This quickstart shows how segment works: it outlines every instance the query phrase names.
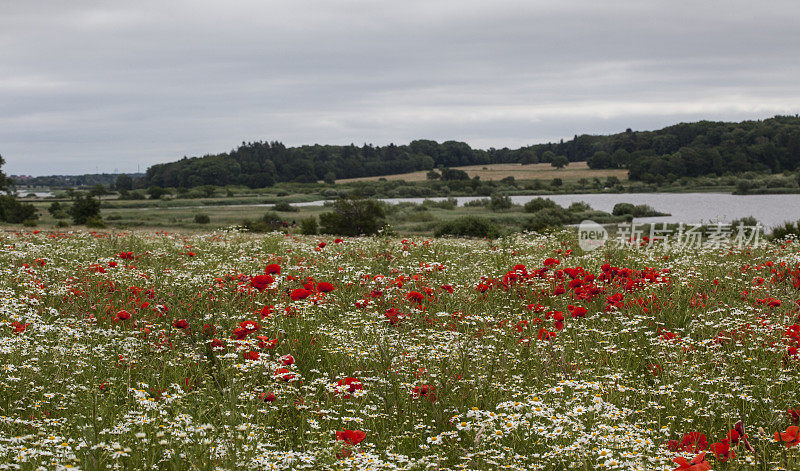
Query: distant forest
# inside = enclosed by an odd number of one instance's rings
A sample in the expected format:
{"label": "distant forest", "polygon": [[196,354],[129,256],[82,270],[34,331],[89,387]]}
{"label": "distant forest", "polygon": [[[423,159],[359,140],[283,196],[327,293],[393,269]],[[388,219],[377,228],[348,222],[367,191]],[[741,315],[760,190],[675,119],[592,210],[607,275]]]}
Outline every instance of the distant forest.
{"label": "distant forest", "polygon": [[245,185],[252,188],[268,187],[278,182],[300,182],[333,181],[337,179],[395,174],[439,168],[498,163],[546,163],[566,159],[570,162],[585,161],[592,169],[613,168],[629,169],[629,179],[651,183],[671,182],[681,177],[718,176],[752,171],[770,173],[800,170],[800,116],[779,116],[761,121],[746,121],[738,123],[704,121],[678,124],[654,131],[627,131],[607,136],[582,135],[557,143],[540,144],[513,149],[506,148],[474,149],[464,142],[450,141],[415,140],[407,145],[308,145],[288,148],[279,142],[257,142],[245,143],[228,153],[188,158],[169,163],[153,165],[136,183],[136,187],[195,187],[205,185]]}

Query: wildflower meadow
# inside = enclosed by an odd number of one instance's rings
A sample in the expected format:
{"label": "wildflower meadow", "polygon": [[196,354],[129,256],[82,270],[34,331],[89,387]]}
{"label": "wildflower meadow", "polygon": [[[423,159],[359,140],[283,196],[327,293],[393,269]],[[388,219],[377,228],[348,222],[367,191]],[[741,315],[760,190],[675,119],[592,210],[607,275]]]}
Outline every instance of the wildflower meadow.
{"label": "wildflower meadow", "polygon": [[800,246],[795,242],[695,249],[628,247],[581,251],[574,233],[520,234],[496,240],[423,239],[386,236],[338,239],[330,236],[261,235],[227,231],[203,234],[33,231],[0,233],[0,469],[125,469],[596,470],[761,470],[800,469],[800,318]]}

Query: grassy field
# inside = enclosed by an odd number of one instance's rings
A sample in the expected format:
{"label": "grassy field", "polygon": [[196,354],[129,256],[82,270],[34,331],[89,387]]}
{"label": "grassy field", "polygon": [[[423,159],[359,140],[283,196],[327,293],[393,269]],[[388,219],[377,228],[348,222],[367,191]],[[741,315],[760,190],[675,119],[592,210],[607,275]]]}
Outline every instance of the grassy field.
{"label": "grassy field", "polygon": [[[573,162],[563,169],[558,169],[546,163],[524,165],[520,164],[494,164],[454,167],[453,168],[465,171],[471,178],[478,176],[482,180],[497,181],[510,176],[518,180],[551,180],[555,178],[560,178],[566,182],[576,181],[582,178],[599,178],[604,179],[610,176],[615,176],[621,181],[627,180],[627,169],[612,169],[592,170],[583,162]],[[388,180],[421,181],[426,180],[427,171],[420,171],[411,173],[337,180],[338,183],[344,183],[360,181],[374,181],[384,178]]]}
{"label": "grassy field", "polygon": [[583,254],[570,231],[544,236],[526,234],[493,241],[388,237],[347,238],[244,234],[236,232],[36,232],[4,232],[0,245],[0,466],[5,469],[327,469],[706,470],[800,470],[798,447],[800,348],[800,260],[797,243],[739,248],[693,250],[610,248]]}

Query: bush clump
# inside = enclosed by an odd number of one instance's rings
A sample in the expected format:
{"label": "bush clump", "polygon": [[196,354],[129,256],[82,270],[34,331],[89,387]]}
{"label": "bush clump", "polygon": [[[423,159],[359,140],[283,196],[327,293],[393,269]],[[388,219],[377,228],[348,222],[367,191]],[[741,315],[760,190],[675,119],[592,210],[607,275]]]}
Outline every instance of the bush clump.
{"label": "bush clump", "polygon": [[260,219],[255,221],[245,220],[241,223],[241,227],[245,230],[251,232],[263,233],[277,231],[284,227],[284,223],[277,213],[268,210]]}
{"label": "bush clump", "polygon": [[194,222],[200,224],[206,224],[210,223],[210,218],[208,215],[204,214],[196,214],[194,218]]}
{"label": "bush clump", "polygon": [[451,236],[484,238],[482,237],[493,238],[497,237],[499,233],[495,225],[486,219],[473,216],[468,216],[463,218],[443,223],[439,225],[435,231],[435,237]]}
{"label": "bush clump", "polygon": [[273,209],[276,211],[281,212],[297,212],[300,210],[297,208],[292,206],[287,202],[283,201],[275,204]]}
{"label": "bush clump", "polygon": [[630,215],[637,218],[642,217],[670,216],[669,214],[656,211],[655,209],[648,205],[644,204],[638,205],[634,205],[630,203],[618,203],[613,207],[612,214],[615,216],[619,216]]}
{"label": "bush clump", "polygon": [[300,230],[301,234],[306,235],[315,235],[318,233],[319,229],[318,225],[317,218],[312,216],[312,217],[302,219],[300,222]]}
{"label": "bush clump", "polygon": [[561,208],[553,200],[544,198],[538,197],[524,204],[523,210],[528,213],[534,213],[540,211],[544,209],[555,208]]}
{"label": "bush clump", "polygon": [[385,224],[385,213],[383,208],[377,200],[353,198],[349,197],[336,200],[331,206],[334,211],[321,214],[319,218],[322,233],[351,236],[376,234]]}

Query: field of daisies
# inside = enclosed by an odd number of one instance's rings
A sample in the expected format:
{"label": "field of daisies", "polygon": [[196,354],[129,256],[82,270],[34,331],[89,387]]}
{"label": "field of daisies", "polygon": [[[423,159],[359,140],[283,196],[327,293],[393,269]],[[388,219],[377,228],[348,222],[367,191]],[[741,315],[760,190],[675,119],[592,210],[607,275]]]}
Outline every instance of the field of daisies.
{"label": "field of daisies", "polygon": [[153,469],[596,470],[760,470],[799,469],[800,371],[800,245],[767,243],[758,247],[690,250],[638,247],[581,252],[573,234],[523,235],[497,240],[301,237],[230,232],[188,235],[167,233],[7,232],[0,234],[0,469]]}

